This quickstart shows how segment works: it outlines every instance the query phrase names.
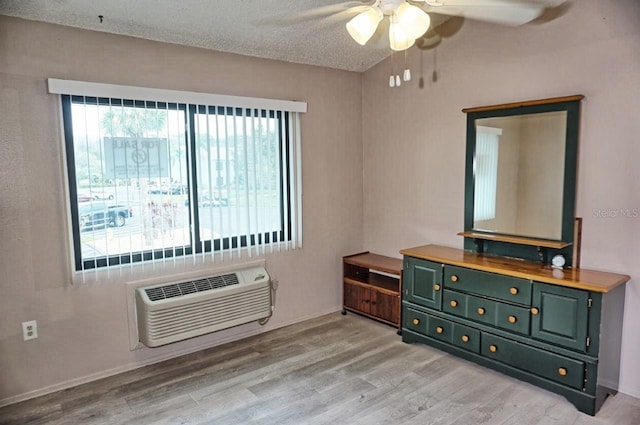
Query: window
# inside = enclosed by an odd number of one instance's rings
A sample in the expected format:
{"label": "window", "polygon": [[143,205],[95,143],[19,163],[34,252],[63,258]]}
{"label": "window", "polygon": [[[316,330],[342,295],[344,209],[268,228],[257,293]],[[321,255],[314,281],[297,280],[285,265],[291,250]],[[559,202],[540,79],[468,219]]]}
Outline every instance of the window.
{"label": "window", "polygon": [[479,221],[493,219],[496,217],[496,206],[498,163],[499,147],[499,138],[502,133],[502,129],[481,126],[477,126],[476,131],[475,174],[474,173],[475,184],[474,220]]}
{"label": "window", "polygon": [[[68,94],[61,90],[61,95],[66,149],[75,270],[83,270],[193,255],[227,257],[242,255],[243,250],[250,255],[263,253],[267,250],[301,247],[299,119],[295,111],[233,105],[225,106],[161,100],[131,100],[122,98]],[[232,98],[230,103],[240,103],[244,98]]]}

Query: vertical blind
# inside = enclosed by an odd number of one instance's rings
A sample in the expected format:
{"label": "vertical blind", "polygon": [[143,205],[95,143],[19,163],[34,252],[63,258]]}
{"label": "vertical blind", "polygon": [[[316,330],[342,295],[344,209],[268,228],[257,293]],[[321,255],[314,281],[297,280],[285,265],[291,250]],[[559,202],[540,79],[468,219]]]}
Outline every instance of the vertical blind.
{"label": "vertical blind", "polygon": [[502,129],[480,126],[476,126],[476,133],[474,191],[475,196],[474,205],[474,220],[477,221],[492,219],[496,217],[496,204],[498,167],[499,145],[499,138],[502,133]]}
{"label": "vertical blind", "polygon": [[[209,257],[217,261],[302,247],[300,112],[306,111],[306,103],[210,95],[56,80],[49,80],[50,92],[61,94],[63,110],[75,269],[79,271],[149,261],[169,261],[189,255],[195,260]],[[112,97],[114,93],[120,95],[131,93],[137,97]]]}

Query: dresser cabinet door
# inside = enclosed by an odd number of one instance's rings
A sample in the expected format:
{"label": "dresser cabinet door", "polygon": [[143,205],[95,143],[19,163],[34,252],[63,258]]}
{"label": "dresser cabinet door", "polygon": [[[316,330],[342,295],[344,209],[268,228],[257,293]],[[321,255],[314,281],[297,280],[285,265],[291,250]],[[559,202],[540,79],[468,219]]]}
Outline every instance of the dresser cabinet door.
{"label": "dresser cabinet door", "polygon": [[588,326],[588,292],[575,289],[534,282],[533,289],[533,298],[531,318],[531,334],[534,338],[580,351],[585,351]]}
{"label": "dresser cabinet door", "polygon": [[406,300],[419,305],[440,310],[442,302],[442,265],[437,263],[432,262],[409,257],[405,259],[403,275],[403,285],[405,289]]}

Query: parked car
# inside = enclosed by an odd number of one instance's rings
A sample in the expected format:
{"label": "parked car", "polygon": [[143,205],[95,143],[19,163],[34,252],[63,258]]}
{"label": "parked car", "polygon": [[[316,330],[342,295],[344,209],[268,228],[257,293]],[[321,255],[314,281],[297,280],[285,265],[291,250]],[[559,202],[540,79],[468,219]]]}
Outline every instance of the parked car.
{"label": "parked car", "polygon": [[78,212],[81,230],[86,230],[98,227],[121,227],[125,225],[127,219],[133,216],[132,208],[128,207],[124,205],[110,204],[103,202],[92,202],[86,203],[79,206]]}

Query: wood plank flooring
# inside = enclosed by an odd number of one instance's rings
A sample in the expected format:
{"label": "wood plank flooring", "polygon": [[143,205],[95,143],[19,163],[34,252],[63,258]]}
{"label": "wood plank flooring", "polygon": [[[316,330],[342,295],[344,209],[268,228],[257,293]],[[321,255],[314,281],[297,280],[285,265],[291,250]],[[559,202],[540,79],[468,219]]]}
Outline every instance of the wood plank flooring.
{"label": "wood plank flooring", "polygon": [[420,344],[403,344],[393,328],[350,314],[346,316],[335,313],[249,338],[55,393],[0,409],[0,424],[107,425],[132,424],[176,425],[217,424],[333,424],[401,424],[466,425],[479,424],[640,425],[640,400],[621,394],[609,398],[596,418],[580,413],[562,397]]}

